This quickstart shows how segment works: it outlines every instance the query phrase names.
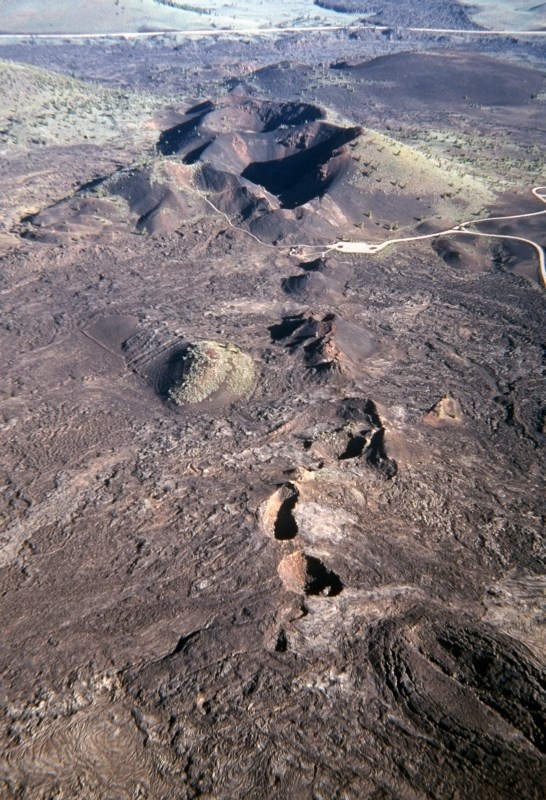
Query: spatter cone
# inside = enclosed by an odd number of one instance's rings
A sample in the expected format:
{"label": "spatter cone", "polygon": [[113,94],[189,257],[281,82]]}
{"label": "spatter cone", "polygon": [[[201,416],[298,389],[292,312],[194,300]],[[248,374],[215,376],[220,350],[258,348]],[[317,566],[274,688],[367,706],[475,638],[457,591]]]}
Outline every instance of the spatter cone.
{"label": "spatter cone", "polygon": [[223,398],[234,399],[248,394],[253,387],[255,376],[254,364],[251,357],[232,344],[213,341],[201,341],[189,345],[185,352],[182,376],[179,382],[171,387],[168,394],[170,400],[180,405],[198,403],[208,400]]}

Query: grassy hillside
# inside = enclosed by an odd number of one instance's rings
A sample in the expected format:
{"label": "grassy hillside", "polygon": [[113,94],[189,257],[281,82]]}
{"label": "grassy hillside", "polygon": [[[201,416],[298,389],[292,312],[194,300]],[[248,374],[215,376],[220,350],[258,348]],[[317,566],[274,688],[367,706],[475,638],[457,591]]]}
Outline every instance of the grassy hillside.
{"label": "grassy hillside", "polygon": [[37,144],[48,145],[54,144],[65,145],[84,143],[100,144],[117,139],[123,139],[144,145],[155,137],[155,133],[146,127],[146,121],[159,103],[150,96],[119,90],[111,90],[92,83],[86,83],[49,71],[0,60],[0,93],[3,99],[0,109],[0,147],[26,147]]}

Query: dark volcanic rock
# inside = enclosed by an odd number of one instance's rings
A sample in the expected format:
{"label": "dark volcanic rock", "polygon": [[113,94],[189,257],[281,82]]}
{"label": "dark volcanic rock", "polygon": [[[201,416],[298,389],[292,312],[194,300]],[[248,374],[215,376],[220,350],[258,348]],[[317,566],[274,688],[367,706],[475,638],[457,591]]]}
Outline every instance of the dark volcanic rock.
{"label": "dark volcanic rock", "polygon": [[461,30],[478,28],[468,17],[464,5],[453,0],[404,0],[403,4],[395,0],[335,0],[313,0],[316,6],[329,9],[343,13],[359,13],[366,14],[366,23],[374,25],[392,25],[396,27],[420,27],[461,29]]}
{"label": "dark volcanic rock", "polygon": [[[527,183],[538,173],[543,135],[543,74],[520,64],[539,57],[539,39],[420,35],[366,30],[177,39],[6,45],[4,52],[103,82],[102,86],[3,64],[0,381],[0,548],[2,639],[0,658],[0,797],[4,800],[195,800],[542,800],[545,758],[543,498],[544,494],[544,298],[534,248],[513,239],[445,235],[413,242],[465,219],[530,213],[536,216],[479,222],[481,231],[542,241],[544,216]],[[441,21],[439,3],[397,3],[399,18]],[[355,256],[329,246],[343,238],[378,244],[394,237],[405,241]],[[370,12],[392,14],[395,3],[377,3]],[[458,9],[445,2],[446,24]]]}

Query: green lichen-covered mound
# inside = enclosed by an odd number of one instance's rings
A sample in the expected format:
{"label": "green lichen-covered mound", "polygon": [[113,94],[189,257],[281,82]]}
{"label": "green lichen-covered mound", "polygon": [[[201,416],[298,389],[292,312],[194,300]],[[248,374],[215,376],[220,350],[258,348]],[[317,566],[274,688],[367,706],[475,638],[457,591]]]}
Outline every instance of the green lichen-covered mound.
{"label": "green lichen-covered mound", "polygon": [[195,403],[217,399],[229,400],[247,395],[251,390],[254,383],[255,373],[252,358],[233,344],[210,341],[201,341],[190,345],[184,356],[184,368],[181,380],[169,390],[169,399],[178,404]]}

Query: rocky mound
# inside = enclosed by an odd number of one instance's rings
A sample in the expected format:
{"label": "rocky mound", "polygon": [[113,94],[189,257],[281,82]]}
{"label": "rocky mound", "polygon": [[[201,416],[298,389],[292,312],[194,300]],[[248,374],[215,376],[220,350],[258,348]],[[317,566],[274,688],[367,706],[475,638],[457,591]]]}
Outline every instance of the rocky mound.
{"label": "rocky mound", "polygon": [[256,377],[252,358],[233,344],[206,340],[192,343],[181,343],[170,348],[152,360],[142,369],[142,373],[151,383],[162,398],[178,405],[195,404],[205,402],[226,403],[248,394],[252,388]]}
{"label": "rocky mound", "polygon": [[306,365],[315,373],[339,372],[348,375],[356,373],[360,364],[378,350],[378,344],[372,334],[355,324],[347,321],[334,313],[305,315],[304,313],[285,317],[281,323],[270,328],[270,332],[274,341],[281,341],[292,350],[301,350]]}
{"label": "rocky mound", "polygon": [[386,430],[375,403],[369,399],[361,397],[346,397],[337,409],[337,418],[333,424],[319,422],[303,432],[304,446],[308,452],[326,464],[350,462],[366,464],[388,479],[394,478],[398,472],[398,465],[396,460],[388,455],[386,445]]}
{"label": "rocky mound", "polygon": [[251,390],[254,380],[254,366],[251,358],[233,344],[210,341],[202,341],[190,345],[178,361],[180,378],[174,381],[169,391],[169,399],[178,404],[202,402],[217,397],[221,392],[232,399],[246,394]]}
{"label": "rocky mound", "polygon": [[457,424],[462,421],[463,415],[460,403],[449,391],[445,396],[435,403],[427,413],[424,418],[425,423],[433,427],[442,427],[446,425]]}

